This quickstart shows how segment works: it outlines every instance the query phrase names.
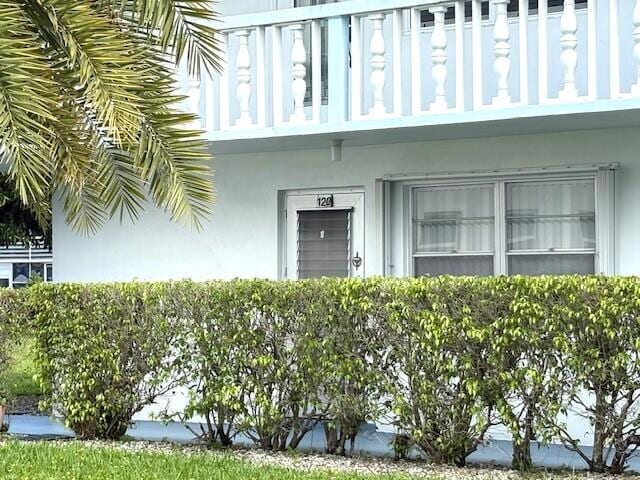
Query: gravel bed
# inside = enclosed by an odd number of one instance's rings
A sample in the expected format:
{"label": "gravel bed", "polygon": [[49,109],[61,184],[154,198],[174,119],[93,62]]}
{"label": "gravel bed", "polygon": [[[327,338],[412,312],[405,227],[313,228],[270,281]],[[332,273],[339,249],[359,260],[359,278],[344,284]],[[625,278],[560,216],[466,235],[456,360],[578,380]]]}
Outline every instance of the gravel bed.
{"label": "gravel bed", "polygon": [[39,395],[26,395],[24,396],[19,396],[13,399],[7,410],[7,414],[18,415],[45,415],[48,413],[44,413],[39,410],[38,406],[43,397]]}
{"label": "gravel bed", "polygon": [[76,443],[93,448],[107,448],[130,452],[179,453],[183,455],[203,454],[208,455],[228,456],[257,465],[267,465],[303,471],[315,470],[367,474],[404,474],[413,478],[437,477],[446,480],[526,480],[540,479],[549,480],[553,479],[574,480],[584,479],[603,480],[640,479],[640,475],[624,475],[620,476],[596,474],[579,471],[569,472],[538,470],[527,475],[503,468],[491,466],[474,466],[463,468],[430,465],[422,462],[377,458],[362,456],[349,458],[320,454],[293,452],[269,452],[257,449],[234,448],[230,449],[210,450],[203,446],[195,445],[186,446],[167,443],[134,441],[129,442],[79,441],[58,440],[54,442],[63,445]]}

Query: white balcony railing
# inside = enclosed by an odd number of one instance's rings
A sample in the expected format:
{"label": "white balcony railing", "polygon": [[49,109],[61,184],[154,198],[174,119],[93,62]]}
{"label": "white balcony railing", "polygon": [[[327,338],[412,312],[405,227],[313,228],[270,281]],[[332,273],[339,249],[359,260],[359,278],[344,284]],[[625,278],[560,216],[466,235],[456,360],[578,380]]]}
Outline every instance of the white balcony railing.
{"label": "white balcony railing", "polygon": [[19,243],[6,246],[0,246],[0,260],[12,259],[16,260],[23,259],[46,259],[50,260],[52,256],[52,252],[50,248],[46,247],[46,240],[42,237],[35,237],[31,244],[27,243]]}
{"label": "white balcony railing", "polygon": [[[547,0],[539,0],[537,10],[530,10],[529,0],[355,0],[339,3],[223,18],[219,35],[224,50],[226,67],[220,75],[187,85],[191,110],[200,112],[207,132],[351,122],[392,117],[401,117],[561,103],[607,100],[640,96],[640,0],[565,0],[551,9]],[[323,82],[327,82],[328,98],[323,99]],[[430,13],[425,24],[425,10]]]}

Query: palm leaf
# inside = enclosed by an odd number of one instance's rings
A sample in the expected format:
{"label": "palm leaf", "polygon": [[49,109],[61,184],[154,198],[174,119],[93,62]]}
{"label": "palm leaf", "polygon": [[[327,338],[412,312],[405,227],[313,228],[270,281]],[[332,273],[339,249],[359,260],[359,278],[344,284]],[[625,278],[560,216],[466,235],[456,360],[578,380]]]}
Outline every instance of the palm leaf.
{"label": "palm leaf", "polygon": [[214,70],[219,70],[220,66],[219,45],[214,26],[216,19],[213,9],[213,0],[109,0],[111,4],[130,25],[147,36],[148,40],[160,46],[163,53],[172,55],[177,66],[186,55],[189,72],[195,76],[200,76],[202,66],[210,73]]}
{"label": "palm leaf", "polygon": [[9,171],[20,199],[26,204],[36,208],[38,217],[44,222],[48,221],[49,209],[43,206],[47,197],[51,173],[51,151],[52,147],[51,134],[48,124],[53,118],[50,112],[55,108],[57,96],[55,85],[51,78],[52,72],[42,51],[37,45],[37,38],[30,30],[28,20],[14,2],[0,1],[0,53],[0,141],[0,160],[10,165]]}
{"label": "palm leaf", "polygon": [[9,164],[9,172],[22,202],[35,211],[43,225],[49,221],[51,194],[56,191],[64,208],[66,219],[77,231],[93,233],[110,217],[138,219],[148,197],[175,220],[183,220],[197,227],[209,216],[214,196],[209,152],[200,132],[186,128],[195,118],[178,110],[181,98],[174,91],[173,67],[186,58],[190,73],[195,74],[218,67],[218,49],[212,25],[215,18],[209,0],[0,0],[0,160]]}

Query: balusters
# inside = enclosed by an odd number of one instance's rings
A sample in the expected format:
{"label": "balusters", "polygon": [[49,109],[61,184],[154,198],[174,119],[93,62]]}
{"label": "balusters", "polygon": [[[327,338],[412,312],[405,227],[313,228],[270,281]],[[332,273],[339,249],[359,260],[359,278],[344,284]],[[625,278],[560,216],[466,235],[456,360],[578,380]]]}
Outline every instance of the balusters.
{"label": "balusters", "polygon": [[243,127],[250,126],[252,122],[250,110],[251,86],[251,59],[248,45],[248,41],[250,34],[250,30],[240,30],[236,32],[239,41],[239,45],[236,62],[236,71],[237,69],[236,80],[237,84],[236,89],[240,110],[240,114],[236,122],[236,126],[241,126]]}
{"label": "balusters", "polygon": [[368,111],[371,116],[384,116],[386,112],[384,101],[384,88],[386,80],[385,75],[385,43],[383,33],[383,23],[385,16],[384,14],[376,14],[369,16],[373,26],[373,31],[370,42],[370,68],[371,66],[370,80],[373,96],[373,104]]}
{"label": "balusters", "polygon": [[465,29],[465,0],[457,0],[455,6],[455,59],[456,81],[456,109],[463,112],[465,108],[465,51],[464,47]]}
{"label": "balusters", "polygon": [[290,27],[293,37],[292,53],[291,54],[293,80],[292,85],[292,92],[294,104],[294,108],[293,112],[290,116],[290,122],[296,123],[300,123],[306,120],[304,109],[304,100],[306,92],[306,68],[305,64],[306,58],[306,51],[303,40],[304,24],[295,24]]}
{"label": "balusters", "polygon": [[633,40],[634,44],[633,49],[633,55],[636,66],[637,73],[636,74],[636,80],[633,86],[632,85],[631,93],[635,95],[640,95],[640,0],[637,0],[633,12]]}
{"label": "balusters", "polygon": [[529,13],[529,0],[519,0],[519,60],[520,70],[519,74],[520,78],[520,103],[523,105],[529,105],[529,66],[528,43]]}
{"label": "balusters", "polygon": [[618,0],[609,0],[609,67],[610,89],[610,98],[618,98],[620,95],[620,57],[619,34],[620,34],[618,18]]}
{"label": "balusters", "polygon": [[484,103],[483,94],[483,79],[482,44],[483,40],[482,35],[482,25],[481,0],[472,0],[472,48],[473,52],[472,56],[473,80],[473,103],[474,109],[480,109]]}
{"label": "balusters", "polygon": [[548,4],[547,0],[538,0],[538,103],[545,103],[548,99],[548,17]]}
{"label": "balusters", "polygon": [[561,49],[560,60],[564,73],[564,82],[563,87],[559,93],[559,98],[565,100],[577,98],[578,94],[575,77],[577,64],[577,20],[575,8],[575,0],[564,0],[564,6],[560,21],[560,26],[561,34],[560,43]]}
{"label": "balusters", "polygon": [[219,126],[220,130],[228,129],[230,120],[229,107],[230,90],[229,85],[229,76],[230,64],[228,52],[229,38],[229,34],[225,32],[221,33],[219,38],[221,55],[222,71],[220,75],[219,94]]}
{"label": "balusters", "polygon": [[441,6],[437,6],[429,9],[430,13],[434,14],[434,26],[432,36],[432,76],[435,92],[435,98],[431,105],[431,111],[442,111],[447,109],[447,103],[445,95],[445,85],[447,77],[447,38],[444,24],[447,7]]}
{"label": "balusters", "polygon": [[[537,0],[537,17],[530,22],[530,0],[432,0],[399,2],[381,11],[369,11],[359,6],[352,11],[347,9],[333,20],[335,34],[330,34],[329,43],[338,41],[342,50],[336,62],[330,47],[329,71],[339,80],[331,83],[332,95],[326,121],[344,121],[454,111],[478,110],[525,105],[543,105],[553,97],[553,103],[585,99],[597,100],[607,87],[612,89],[610,98],[624,98],[631,94],[640,97],[640,0],[588,0],[585,11],[577,0],[563,0],[561,17],[549,16],[549,0]],[[228,44],[229,36],[235,36],[239,42],[223,50],[223,62],[232,67],[221,72],[216,110],[220,112],[219,128],[224,130],[232,124],[241,127],[275,127],[322,121],[322,69],[322,18],[315,16],[308,19],[292,18],[273,25],[260,23],[247,27],[239,25],[219,33],[221,43]],[[211,85],[189,82],[190,110],[210,112]],[[508,19],[508,2],[518,3],[518,18]],[[421,26],[421,14],[427,9],[433,17],[433,25]],[[490,2],[491,26],[486,25],[482,12]],[[629,41],[633,52],[633,74],[630,81]],[[451,9],[455,9],[455,25],[446,26]],[[407,13],[411,17],[410,38],[405,37]],[[311,82],[311,105],[305,108],[305,98]],[[281,38],[284,31],[291,32],[291,44]],[[624,77],[621,82],[620,62],[626,58]],[[513,66],[512,48],[516,48],[518,65]],[[470,2],[472,13],[471,23],[465,15]],[[236,60],[227,61],[225,52],[232,52]],[[611,84],[597,86],[609,76]],[[431,62],[429,73],[425,68],[429,56]],[[429,94],[429,102],[422,98],[431,87]],[[512,77],[512,69],[518,73],[518,81]],[[332,108],[343,113],[331,116]],[[291,55],[282,54],[291,45]],[[307,27],[311,32],[311,44],[308,40]],[[607,76],[600,67],[610,68]],[[622,53],[619,44],[626,39]],[[235,107],[229,116],[229,103]],[[212,129],[207,118],[204,127]],[[596,10],[604,6],[604,15]],[[586,90],[579,92],[578,83]],[[291,92],[283,95],[282,88]]]}
{"label": "balusters", "polygon": [[494,45],[494,69],[497,79],[497,94],[493,99],[493,105],[508,105],[511,101],[508,82],[510,71],[510,46],[509,41],[510,37],[509,28],[507,17],[507,6],[508,0],[492,0],[495,10],[495,23],[493,31]]}

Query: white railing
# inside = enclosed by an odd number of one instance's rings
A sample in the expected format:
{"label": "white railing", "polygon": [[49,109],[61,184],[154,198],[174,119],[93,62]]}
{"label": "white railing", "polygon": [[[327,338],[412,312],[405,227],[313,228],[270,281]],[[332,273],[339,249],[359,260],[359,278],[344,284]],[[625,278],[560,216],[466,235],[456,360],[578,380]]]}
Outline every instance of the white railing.
{"label": "white railing", "polygon": [[45,246],[45,241],[43,237],[34,237],[32,244],[24,243],[19,243],[6,246],[0,246],[0,259],[12,258],[21,259],[36,259],[45,258],[50,259],[52,255],[51,249],[46,247]]}
{"label": "white railing", "polygon": [[[333,4],[223,18],[220,34],[226,68],[219,76],[199,82],[189,81],[188,93],[193,111],[204,112],[204,128],[208,130],[250,129],[409,116],[584,101],[608,100],[640,95],[640,0],[564,0],[559,7],[550,8],[547,0],[538,0],[538,10],[529,12],[529,0],[386,0],[355,0]],[[328,82],[328,101],[323,105],[322,82]],[[322,69],[323,54],[327,60],[327,72]],[[429,12],[427,25],[423,23],[423,12]],[[518,3],[518,12],[508,7]]]}

